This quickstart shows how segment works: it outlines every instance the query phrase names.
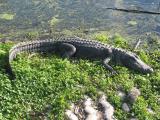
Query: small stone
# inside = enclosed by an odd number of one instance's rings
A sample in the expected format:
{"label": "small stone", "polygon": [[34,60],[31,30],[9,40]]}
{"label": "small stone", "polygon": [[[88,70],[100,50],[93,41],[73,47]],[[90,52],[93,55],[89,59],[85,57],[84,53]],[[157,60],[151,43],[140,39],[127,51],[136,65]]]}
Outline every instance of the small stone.
{"label": "small stone", "polygon": [[99,103],[103,106],[104,112],[104,119],[109,120],[114,120],[113,117],[114,111],[114,107],[106,100],[106,96],[104,95],[103,94],[99,100]]}
{"label": "small stone", "polygon": [[152,107],[148,107],[147,110],[150,114],[154,114],[154,111],[150,108]]}
{"label": "small stone", "polygon": [[131,115],[132,116],[136,115],[132,112]]}
{"label": "small stone", "polygon": [[66,109],[65,114],[67,118],[67,119],[72,120],[78,120],[78,118],[71,110],[67,110]]}
{"label": "small stone", "polygon": [[122,99],[120,100],[124,100],[126,96],[126,94],[124,92],[120,91],[118,91],[118,96]]}
{"label": "small stone", "polygon": [[127,24],[131,26],[133,26],[137,25],[137,22],[132,20],[130,21],[128,21]]}
{"label": "small stone", "polygon": [[132,88],[128,95],[128,100],[132,103],[134,103],[140,94],[140,93],[139,89],[138,89],[134,87],[135,88]]}
{"label": "small stone", "polygon": [[127,103],[123,103],[122,105],[122,109],[126,112],[129,112],[130,110],[130,109]]}
{"label": "small stone", "polygon": [[44,112],[46,113],[50,113],[52,111],[53,107],[49,104],[45,106]]}

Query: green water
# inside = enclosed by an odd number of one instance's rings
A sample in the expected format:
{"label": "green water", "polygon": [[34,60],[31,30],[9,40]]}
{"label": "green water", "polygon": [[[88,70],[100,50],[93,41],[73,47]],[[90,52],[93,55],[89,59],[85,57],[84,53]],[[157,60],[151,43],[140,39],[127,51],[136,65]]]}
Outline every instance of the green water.
{"label": "green water", "polygon": [[[111,34],[118,33],[132,41],[136,40],[140,38],[147,39],[151,36],[155,36],[159,38],[160,32],[160,15],[137,14],[120,12],[118,11],[106,10],[105,7],[114,7],[132,9],[146,10],[151,11],[160,12],[159,8],[159,4],[158,0],[152,0],[152,2],[149,0],[132,0],[134,1],[126,0],[98,0],[100,1],[92,0],[0,0],[0,38],[7,39],[16,40],[18,33],[18,35],[27,31],[41,31],[41,33],[46,33],[51,31],[49,30],[56,31],[61,31],[66,30],[75,31],[75,29],[80,29],[89,33],[100,31],[106,31]],[[23,39],[22,38],[18,36],[19,39]]]}

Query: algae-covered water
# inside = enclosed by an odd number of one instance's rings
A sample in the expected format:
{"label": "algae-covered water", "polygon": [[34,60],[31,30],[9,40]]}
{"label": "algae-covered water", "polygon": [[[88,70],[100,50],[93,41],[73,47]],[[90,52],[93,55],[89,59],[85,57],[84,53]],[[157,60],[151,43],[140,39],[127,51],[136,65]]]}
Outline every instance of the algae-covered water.
{"label": "algae-covered water", "polygon": [[40,31],[41,34],[45,32],[56,31],[62,31],[67,30],[74,31],[78,29],[85,33],[89,33],[99,31],[106,31],[111,34],[117,33],[131,40],[136,40],[140,38],[148,39],[148,37],[153,36],[157,38],[160,34],[160,15],[140,14],[120,12],[120,11],[107,10],[106,7],[114,7],[130,9],[147,10],[149,11],[160,12],[160,4],[159,0],[131,0],[133,1],[127,0],[0,0],[0,39],[10,39],[14,40],[17,38],[17,34],[20,35],[24,34],[27,31]]}

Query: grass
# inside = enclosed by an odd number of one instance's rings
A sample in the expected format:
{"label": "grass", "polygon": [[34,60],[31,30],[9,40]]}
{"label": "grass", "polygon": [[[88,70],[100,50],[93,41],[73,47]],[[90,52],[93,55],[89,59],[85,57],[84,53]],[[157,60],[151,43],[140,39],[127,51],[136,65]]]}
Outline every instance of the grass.
{"label": "grass", "polygon": [[[141,51],[138,53],[141,57],[143,59],[155,69],[154,73],[149,75],[143,75],[135,72],[126,68],[113,65],[114,69],[118,71],[119,75],[112,77],[108,76],[109,72],[104,67],[100,65],[100,62],[96,61],[93,62],[85,60],[75,60],[61,59],[60,57],[52,55],[44,55],[44,56],[37,54],[31,57],[26,53],[19,55],[16,59],[12,64],[13,69],[16,74],[16,81],[10,81],[4,69],[4,65],[7,58],[8,52],[13,43],[7,43],[5,44],[1,43],[0,46],[0,109],[0,119],[7,120],[28,119],[32,119],[34,118],[39,119],[43,117],[43,113],[46,113],[47,118],[58,120],[64,120],[64,113],[65,109],[69,106],[71,102],[77,101],[85,95],[87,95],[96,100],[99,91],[103,91],[107,96],[110,103],[114,106],[115,110],[115,115],[118,120],[127,120],[133,116],[141,120],[155,120],[160,119],[160,101],[158,100],[160,95],[160,63],[159,65],[160,51],[154,51],[150,53],[146,53],[145,51]],[[118,94],[118,88],[121,87],[126,93],[135,86],[141,90],[141,95],[138,99],[132,106],[131,110],[128,114],[121,109],[122,102]],[[119,41],[123,38],[116,36],[115,41],[121,44],[117,46],[127,44]],[[147,109],[149,106],[154,112],[154,114],[149,113]],[[51,110],[49,112],[45,112],[49,106]],[[101,37],[100,40],[103,41],[102,39],[107,37]]]}

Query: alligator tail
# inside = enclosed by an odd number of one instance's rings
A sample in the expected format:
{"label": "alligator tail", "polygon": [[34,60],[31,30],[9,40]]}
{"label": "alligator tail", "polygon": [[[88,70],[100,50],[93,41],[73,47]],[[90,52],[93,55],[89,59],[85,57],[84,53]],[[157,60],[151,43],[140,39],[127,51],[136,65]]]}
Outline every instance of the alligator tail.
{"label": "alligator tail", "polygon": [[21,53],[22,52],[29,52],[27,53],[34,52],[40,52],[47,51],[47,47],[51,48],[51,40],[40,40],[42,41],[37,40],[36,41],[24,42],[18,44],[12,47],[9,52],[8,65],[7,70],[6,70],[9,75],[9,78],[13,80],[14,78],[15,80],[15,74],[12,69],[11,64],[12,61],[16,58],[17,54]]}
{"label": "alligator tail", "polygon": [[11,62],[15,59],[17,54],[22,52],[22,49],[21,49],[23,45],[19,43],[19,44],[16,45],[11,48],[9,52],[9,57],[8,58],[6,72],[8,73],[9,77],[10,80],[14,80],[15,78],[15,74],[12,69],[11,64]]}

